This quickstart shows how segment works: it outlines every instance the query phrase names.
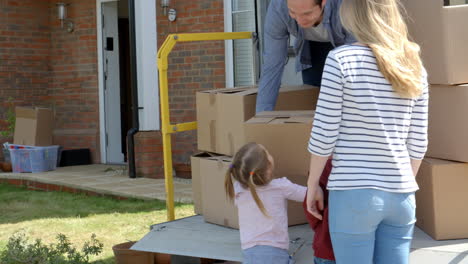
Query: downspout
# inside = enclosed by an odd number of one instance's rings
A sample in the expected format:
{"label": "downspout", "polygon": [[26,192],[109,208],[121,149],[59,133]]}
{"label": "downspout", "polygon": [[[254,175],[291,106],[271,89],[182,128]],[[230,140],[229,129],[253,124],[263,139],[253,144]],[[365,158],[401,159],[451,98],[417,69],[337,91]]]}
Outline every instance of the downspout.
{"label": "downspout", "polygon": [[133,127],[127,132],[128,152],[129,176],[131,178],[136,178],[135,153],[135,142],[134,138],[135,134],[139,131],[139,114],[138,89],[137,70],[137,66],[136,41],[135,18],[135,0],[128,0],[129,16],[129,21],[130,53],[130,61],[131,81],[132,101],[132,105]]}

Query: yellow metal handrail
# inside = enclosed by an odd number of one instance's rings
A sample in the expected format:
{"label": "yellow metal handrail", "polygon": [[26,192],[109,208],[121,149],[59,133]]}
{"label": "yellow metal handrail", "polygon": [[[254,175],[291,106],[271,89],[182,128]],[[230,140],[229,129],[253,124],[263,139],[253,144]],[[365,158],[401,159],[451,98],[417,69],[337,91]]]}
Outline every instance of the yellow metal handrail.
{"label": "yellow metal handrail", "polygon": [[170,34],[166,39],[159,50],[157,56],[158,69],[159,73],[161,116],[163,147],[164,170],[165,180],[167,216],[168,221],[171,221],[175,219],[174,208],[174,192],[172,172],[173,167],[172,162],[172,157],[171,134],[178,132],[193,130],[197,129],[197,122],[191,122],[176,124],[170,124],[169,107],[168,84],[167,72],[168,68],[168,56],[178,41],[179,42],[206,41],[215,40],[248,39],[253,37],[253,32],[220,32],[218,33],[198,33],[176,34]]}

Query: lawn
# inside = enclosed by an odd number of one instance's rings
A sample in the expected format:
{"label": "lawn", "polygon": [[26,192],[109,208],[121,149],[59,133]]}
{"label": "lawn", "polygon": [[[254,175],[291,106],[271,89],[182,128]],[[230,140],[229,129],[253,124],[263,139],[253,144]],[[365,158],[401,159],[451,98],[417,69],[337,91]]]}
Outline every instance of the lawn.
{"label": "lawn", "polygon": [[[24,230],[27,236],[31,238],[40,238],[46,243],[55,242],[56,234],[61,233],[65,235],[80,249],[85,241],[89,240],[92,233],[96,234],[97,239],[104,243],[104,250],[102,254],[92,259],[94,263],[114,263],[112,248],[113,245],[131,240],[138,240],[148,232],[150,225],[166,221],[165,201],[121,200],[102,197],[92,197],[79,194],[33,191],[20,187],[0,183],[0,250],[4,249],[9,237],[18,230]],[[176,204],[176,218],[186,217],[194,214],[192,204]]]}

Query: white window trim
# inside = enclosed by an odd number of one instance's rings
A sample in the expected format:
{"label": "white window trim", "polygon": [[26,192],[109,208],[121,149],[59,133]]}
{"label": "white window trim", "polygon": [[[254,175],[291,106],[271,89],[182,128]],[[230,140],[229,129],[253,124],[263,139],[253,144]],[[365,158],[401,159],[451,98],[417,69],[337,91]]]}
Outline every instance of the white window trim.
{"label": "white window trim", "polygon": [[[225,65],[226,87],[230,88],[234,86],[234,69],[233,46],[233,40],[225,40]],[[233,25],[232,24],[232,0],[224,0],[224,32],[232,32]]]}

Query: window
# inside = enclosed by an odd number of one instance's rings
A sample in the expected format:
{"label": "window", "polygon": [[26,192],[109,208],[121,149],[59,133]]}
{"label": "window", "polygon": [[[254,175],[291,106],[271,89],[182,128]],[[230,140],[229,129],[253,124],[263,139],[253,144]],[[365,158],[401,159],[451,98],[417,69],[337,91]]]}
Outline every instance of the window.
{"label": "window", "polygon": [[444,6],[448,6],[463,5],[468,4],[468,0],[444,0]]}
{"label": "window", "polygon": [[[253,45],[252,40],[249,39],[233,40],[233,58],[234,86],[241,86],[252,85],[256,83],[256,74],[258,70],[256,68],[256,58],[257,54]],[[247,31],[252,32],[256,32],[255,1],[249,0],[232,0],[231,10],[232,16],[232,32],[238,32]]]}

